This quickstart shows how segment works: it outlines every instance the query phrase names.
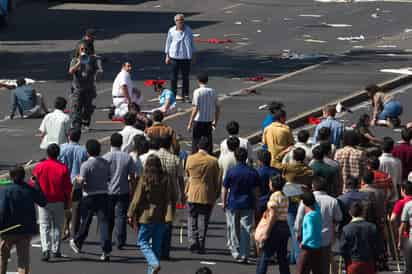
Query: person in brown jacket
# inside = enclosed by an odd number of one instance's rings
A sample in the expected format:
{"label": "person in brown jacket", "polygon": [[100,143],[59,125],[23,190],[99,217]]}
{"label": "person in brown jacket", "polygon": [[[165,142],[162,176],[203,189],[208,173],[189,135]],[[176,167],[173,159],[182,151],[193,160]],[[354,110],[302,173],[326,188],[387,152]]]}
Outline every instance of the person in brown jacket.
{"label": "person in brown jacket", "polygon": [[[310,189],[311,187],[312,180],[314,176],[314,172],[308,165],[304,163],[305,157],[305,150],[301,148],[294,148],[292,146],[278,154],[275,158],[275,160],[272,166],[275,168],[279,169],[282,175],[286,182],[291,182],[303,185]],[[292,148],[293,150],[293,161],[289,163],[282,163],[283,158]]]}
{"label": "person in brown jacket", "polygon": [[136,221],[139,225],[139,229],[137,239],[137,243],[148,263],[148,273],[152,274],[160,272],[160,257],[163,235],[166,227],[165,222],[170,205],[172,200],[169,179],[166,173],[163,171],[160,159],[155,155],[149,155],[146,161],[143,175],[140,180],[135,191],[134,195],[127,214],[129,223],[133,225]]}
{"label": "person in brown jacket", "polygon": [[150,138],[157,138],[161,139],[165,136],[171,136],[172,140],[171,152],[176,154],[179,152],[180,148],[179,144],[177,140],[175,131],[169,126],[164,123],[163,124],[164,114],[159,110],[157,110],[152,113],[153,124],[152,126],[145,129],[145,131],[146,135]]}
{"label": "person in brown jacket", "polygon": [[220,172],[218,162],[216,158],[208,154],[207,150],[209,145],[209,139],[206,137],[201,137],[198,144],[198,152],[189,156],[186,165],[186,173],[188,178],[185,189],[185,193],[188,203],[189,212],[188,221],[188,225],[189,249],[193,252],[197,252],[201,254],[205,253],[205,243],[209,219],[214,205],[220,194],[221,186]]}

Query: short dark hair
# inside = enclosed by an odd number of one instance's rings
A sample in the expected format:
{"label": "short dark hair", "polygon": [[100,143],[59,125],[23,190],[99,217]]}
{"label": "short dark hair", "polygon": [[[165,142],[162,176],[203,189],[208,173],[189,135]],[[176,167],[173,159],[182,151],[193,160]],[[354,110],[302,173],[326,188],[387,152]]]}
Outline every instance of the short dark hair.
{"label": "short dark hair", "polygon": [[313,208],[314,204],[315,206],[316,201],[315,197],[312,192],[307,191],[302,194],[302,201],[305,206]]}
{"label": "short dark hair", "polygon": [[226,128],[226,129],[230,136],[231,135],[237,135],[239,132],[239,123],[236,121],[231,121],[227,123]]}
{"label": "short dark hair", "polygon": [[173,138],[172,137],[171,135],[167,134],[160,136],[160,147],[168,150],[171,147]]}
{"label": "short dark hair", "polygon": [[229,150],[229,151],[234,152],[238,147],[239,149],[240,143],[240,141],[238,137],[231,136],[233,137],[229,137],[226,142],[227,146]]}
{"label": "short dark hair", "polygon": [[345,131],[343,135],[343,141],[344,145],[351,146],[355,146],[359,144],[359,135],[356,131],[352,130],[347,130],[349,131]]}
{"label": "short dark hair", "polygon": [[55,99],[55,105],[54,103],[55,109],[58,109],[63,111],[66,108],[67,104],[67,100],[63,97],[60,96]]}
{"label": "short dark hair", "polygon": [[132,112],[128,112],[123,116],[125,125],[133,126],[136,122],[136,114]]}
{"label": "short dark hair", "polygon": [[361,115],[360,116],[357,123],[357,127],[366,127],[368,126],[366,122],[368,120],[370,120],[370,118],[369,114],[365,113]]}
{"label": "short dark hair", "polygon": [[312,149],[312,155],[314,159],[318,160],[322,160],[324,157],[324,152],[320,146],[320,145],[316,146]]}
{"label": "short dark hair", "polygon": [[314,191],[327,191],[328,184],[325,178],[319,176],[315,176],[312,181],[312,187]]}
{"label": "short dark hair", "polygon": [[286,118],[286,111],[282,109],[278,109],[274,111],[272,115],[273,115],[273,118],[277,121],[278,121],[282,118]]}
{"label": "short dark hair", "polygon": [[352,176],[348,176],[345,183],[346,187],[346,188],[357,189],[359,185],[359,179],[356,177]]}
{"label": "short dark hair", "polygon": [[277,174],[270,177],[270,183],[274,191],[282,191],[283,187],[285,184],[285,182],[282,177],[281,174]]}
{"label": "short dark hair", "polygon": [[60,148],[57,144],[53,143],[49,145],[48,146],[46,150],[47,156],[53,159],[57,159],[60,153]]}
{"label": "short dark hair", "polygon": [[405,193],[405,194],[410,195],[412,195],[412,182],[406,181],[403,186]]}
{"label": "short dark hair", "polygon": [[364,170],[362,178],[363,182],[369,185],[374,183],[374,176],[373,172],[367,169],[365,170]]}
{"label": "short dark hair", "polygon": [[160,138],[156,136],[151,136],[153,137],[149,138],[149,149],[155,150],[159,150],[160,146]]}
{"label": "short dark hair", "polygon": [[151,120],[149,120],[147,126],[145,122],[140,119],[136,119],[134,124],[132,125],[137,129],[139,129],[143,131],[147,128],[145,127],[149,127],[149,125],[148,125]]}
{"label": "short dark hair", "polygon": [[153,121],[158,122],[162,122],[164,117],[163,113],[161,112],[163,111],[157,110],[152,113],[152,117]]}
{"label": "short dark hair", "polygon": [[117,133],[113,133],[110,138],[110,143],[112,147],[120,148],[122,146],[123,142],[123,138],[121,134]]}
{"label": "short dark hair", "polygon": [[202,267],[198,269],[197,269],[195,273],[196,274],[213,274],[213,272],[207,267]]}
{"label": "short dark hair", "polygon": [[330,140],[331,130],[329,127],[323,127],[321,128],[320,128],[318,132],[317,139],[316,141],[328,141]]}
{"label": "short dark hair", "polygon": [[19,87],[26,84],[26,82],[24,78],[21,78],[17,79],[16,83],[18,87]]}
{"label": "short dark hair", "polygon": [[330,154],[332,150],[332,146],[330,142],[326,141],[325,142],[321,142],[319,145],[319,146],[323,152],[324,156]]}
{"label": "short dark hair", "polygon": [[270,102],[268,107],[269,111],[273,114],[276,110],[282,109],[284,106],[285,105],[281,102],[277,101],[273,101],[271,102]]}
{"label": "short dark hair", "polygon": [[299,131],[297,135],[297,138],[299,142],[306,143],[308,140],[310,135],[308,130],[303,129]]}
{"label": "short dark hair", "polygon": [[149,146],[148,141],[144,135],[138,134],[136,135],[135,135],[133,139],[134,145],[134,150],[138,153],[136,154],[141,155],[147,152],[148,152]]}
{"label": "short dark hair", "polygon": [[77,128],[71,128],[69,131],[68,137],[69,135],[69,140],[77,143],[78,142],[80,141],[81,135],[81,130]]}
{"label": "short dark hair", "polygon": [[387,136],[383,138],[382,150],[386,153],[391,153],[393,149],[394,145],[394,140],[390,137]]}
{"label": "short dark hair", "polygon": [[325,112],[329,115],[333,117],[336,115],[336,106],[332,105],[327,105],[324,109]]}
{"label": "short dark hair", "polygon": [[306,154],[305,150],[302,148],[298,147],[293,150],[293,158],[295,161],[302,162],[305,160]]}
{"label": "short dark hair", "polygon": [[410,142],[410,141],[412,138],[412,129],[410,128],[403,128],[401,132],[401,136],[402,140],[406,142]]}
{"label": "short dark hair", "polygon": [[367,166],[371,168],[373,170],[378,170],[380,165],[380,162],[378,158],[376,157],[371,157],[367,159]]}
{"label": "short dark hair", "polygon": [[205,84],[208,83],[208,74],[205,72],[200,72],[197,76],[197,80],[201,83]]}
{"label": "short dark hair", "polygon": [[9,169],[9,176],[11,180],[18,183],[23,181],[25,177],[25,171],[23,167],[19,165],[18,165]]}
{"label": "short dark hair", "polygon": [[86,143],[86,149],[89,155],[93,157],[99,156],[99,155],[101,151],[101,145],[99,141],[95,139],[89,139]]}
{"label": "short dark hair", "polygon": [[357,201],[354,201],[350,206],[349,212],[352,217],[362,217],[364,214],[364,208],[361,202]]}
{"label": "short dark hair", "polygon": [[202,136],[199,140],[198,144],[198,148],[203,150],[207,150],[209,147],[210,141],[208,137],[204,136]]}
{"label": "short dark hair", "polygon": [[235,153],[235,158],[238,162],[245,163],[247,160],[248,154],[246,149],[244,148],[239,148],[235,150],[234,155]]}
{"label": "short dark hair", "polygon": [[257,151],[257,159],[262,162],[264,166],[270,166],[271,160],[271,153],[267,150],[261,149]]}

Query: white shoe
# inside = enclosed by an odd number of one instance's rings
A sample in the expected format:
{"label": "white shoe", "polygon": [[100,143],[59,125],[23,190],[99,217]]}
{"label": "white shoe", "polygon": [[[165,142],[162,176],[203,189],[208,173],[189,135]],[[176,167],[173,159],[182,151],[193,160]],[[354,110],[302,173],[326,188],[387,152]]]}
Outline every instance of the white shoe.
{"label": "white shoe", "polygon": [[69,244],[70,244],[71,249],[77,254],[78,254],[80,253],[80,249],[74,241],[74,239],[71,239]]}

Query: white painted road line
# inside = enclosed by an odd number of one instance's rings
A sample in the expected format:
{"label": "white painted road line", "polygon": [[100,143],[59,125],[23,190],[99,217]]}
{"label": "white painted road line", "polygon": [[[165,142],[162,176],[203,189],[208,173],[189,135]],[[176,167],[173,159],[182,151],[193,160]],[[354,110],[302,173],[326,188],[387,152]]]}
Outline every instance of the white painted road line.
{"label": "white painted road line", "polygon": [[238,7],[244,5],[243,3],[237,3],[239,4],[235,4],[222,8],[221,10],[225,11],[226,10]]}

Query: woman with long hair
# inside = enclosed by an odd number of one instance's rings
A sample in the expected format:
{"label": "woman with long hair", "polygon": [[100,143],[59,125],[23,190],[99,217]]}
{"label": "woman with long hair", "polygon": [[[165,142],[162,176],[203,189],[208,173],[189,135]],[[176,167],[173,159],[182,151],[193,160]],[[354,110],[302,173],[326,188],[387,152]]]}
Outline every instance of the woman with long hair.
{"label": "woman with long hair", "polygon": [[135,193],[128,211],[128,220],[131,224],[136,222],[140,225],[137,238],[137,243],[148,264],[148,274],[157,274],[160,270],[160,255],[163,236],[165,229],[165,221],[167,210],[171,200],[169,181],[167,174],[163,171],[160,159],[154,155],[149,155],[144,166],[144,171],[137,186]]}

